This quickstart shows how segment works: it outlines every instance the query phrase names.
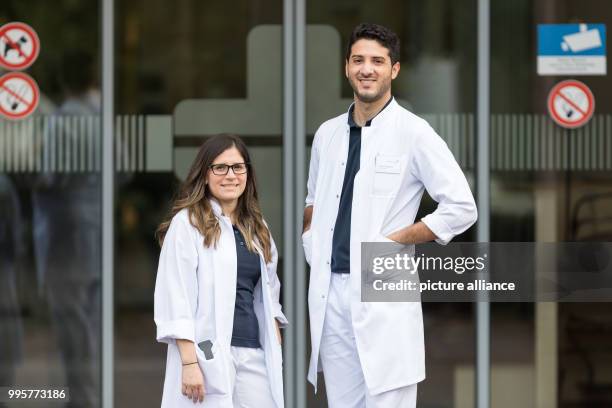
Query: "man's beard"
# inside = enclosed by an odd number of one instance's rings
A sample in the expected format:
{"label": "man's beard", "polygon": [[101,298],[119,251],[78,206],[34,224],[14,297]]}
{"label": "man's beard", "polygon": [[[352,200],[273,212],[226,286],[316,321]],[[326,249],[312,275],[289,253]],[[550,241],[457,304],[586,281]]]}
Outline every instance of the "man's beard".
{"label": "man's beard", "polygon": [[364,103],[372,103],[377,101],[381,99],[387,92],[390,88],[391,85],[390,82],[383,82],[380,87],[378,92],[372,95],[366,95],[359,93],[358,88],[358,80],[353,81],[353,80],[349,78],[349,83],[351,86],[357,99]]}

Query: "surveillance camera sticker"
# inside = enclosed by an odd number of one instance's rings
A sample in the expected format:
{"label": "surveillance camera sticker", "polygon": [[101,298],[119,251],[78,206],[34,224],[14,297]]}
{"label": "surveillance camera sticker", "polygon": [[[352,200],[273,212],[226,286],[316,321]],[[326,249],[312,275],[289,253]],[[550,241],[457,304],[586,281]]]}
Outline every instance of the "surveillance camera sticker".
{"label": "surveillance camera sticker", "polygon": [[606,24],[539,24],[538,29],[538,54],[537,67],[539,75],[606,75],[607,70],[606,63]]}

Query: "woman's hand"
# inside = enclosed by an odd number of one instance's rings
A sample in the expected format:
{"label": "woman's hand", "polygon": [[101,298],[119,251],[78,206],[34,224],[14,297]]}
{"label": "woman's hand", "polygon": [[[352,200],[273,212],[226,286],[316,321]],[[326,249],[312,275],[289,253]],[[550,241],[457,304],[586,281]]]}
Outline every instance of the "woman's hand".
{"label": "woman's hand", "polygon": [[205,393],[204,381],[203,374],[198,363],[195,345],[192,341],[184,339],[177,339],[176,341],[183,365],[182,368],[182,394],[186,396],[194,402],[194,403],[203,401]]}
{"label": "woman's hand", "polygon": [[182,367],[182,392],[187,398],[191,399],[194,403],[199,402],[203,402],[205,394],[204,379],[199,364],[190,364]]}
{"label": "woman's hand", "polygon": [[275,319],[274,319],[276,331],[278,341],[282,346],[282,337],[281,332],[280,330],[278,321]]}

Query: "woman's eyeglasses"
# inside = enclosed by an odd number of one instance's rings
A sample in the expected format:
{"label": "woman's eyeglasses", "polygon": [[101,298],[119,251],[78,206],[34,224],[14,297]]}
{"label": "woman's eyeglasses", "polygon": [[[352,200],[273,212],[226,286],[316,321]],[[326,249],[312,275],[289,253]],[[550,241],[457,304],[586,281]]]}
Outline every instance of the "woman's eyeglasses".
{"label": "woman's eyeglasses", "polygon": [[236,163],[231,165],[225,164],[213,164],[209,166],[209,167],[215,175],[227,175],[231,167],[234,174],[243,174],[247,172],[249,163]]}

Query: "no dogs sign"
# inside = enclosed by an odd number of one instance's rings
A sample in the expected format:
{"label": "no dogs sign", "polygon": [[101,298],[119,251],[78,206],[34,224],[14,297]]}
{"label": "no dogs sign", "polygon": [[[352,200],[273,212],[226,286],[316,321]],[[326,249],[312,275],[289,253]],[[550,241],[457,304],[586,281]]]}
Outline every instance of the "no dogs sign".
{"label": "no dogs sign", "polygon": [[19,22],[11,22],[0,27],[0,66],[10,70],[22,70],[27,68],[32,65],[38,56],[40,49],[40,43],[38,35],[29,25]]}

